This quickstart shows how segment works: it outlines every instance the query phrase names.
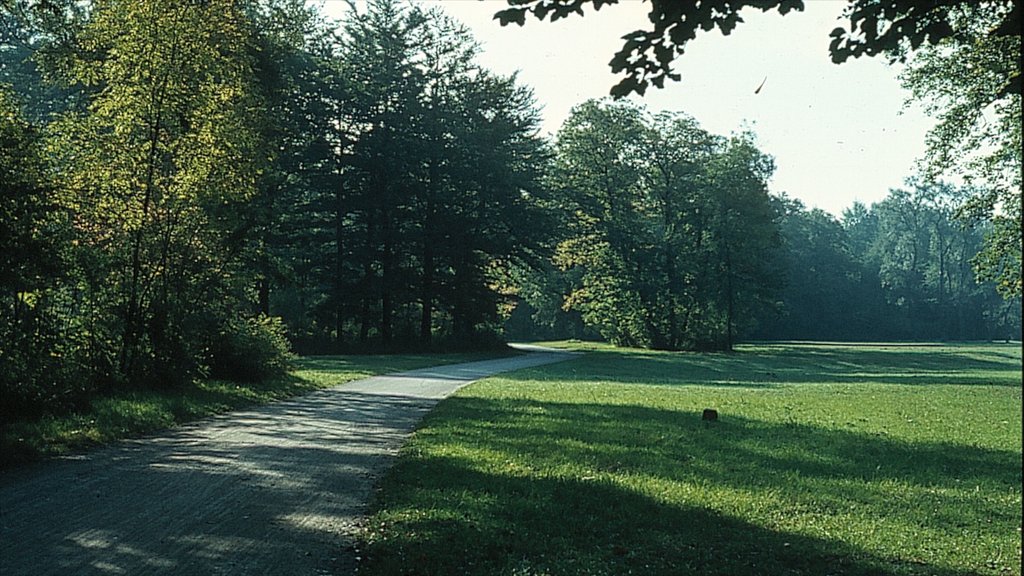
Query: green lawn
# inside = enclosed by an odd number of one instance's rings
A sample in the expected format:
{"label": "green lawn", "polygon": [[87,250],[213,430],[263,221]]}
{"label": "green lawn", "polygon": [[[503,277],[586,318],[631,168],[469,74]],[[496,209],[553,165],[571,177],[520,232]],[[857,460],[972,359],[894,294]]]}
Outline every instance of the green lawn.
{"label": "green lawn", "polygon": [[[383,483],[361,547],[363,574],[599,575],[604,574],[926,575],[1021,574],[1021,353],[1019,345],[910,346],[746,345],[733,354],[662,353],[588,345],[586,357],[494,378],[466,387],[430,414]],[[699,417],[705,407],[719,410],[719,422],[705,424]]]}
{"label": "green lawn", "polygon": [[500,356],[501,352],[486,353],[322,356],[298,359],[294,370],[286,377],[255,384],[241,384],[219,380],[196,381],[192,385],[173,390],[128,391],[94,399],[87,410],[79,413],[47,417],[35,422],[0,423],[0,466],[13,464],[71,452],[129,437],[153,432],[211,415],[270,402],[366,377],[444,364],[478,360]]}

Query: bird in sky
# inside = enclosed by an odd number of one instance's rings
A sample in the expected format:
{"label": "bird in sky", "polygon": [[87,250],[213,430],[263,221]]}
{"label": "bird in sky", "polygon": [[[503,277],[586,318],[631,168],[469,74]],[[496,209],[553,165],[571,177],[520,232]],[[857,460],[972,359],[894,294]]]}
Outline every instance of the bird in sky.
{"label": "bird in sky", "polygon": [[764,85],[767,79],[767,75],[765,77],[757,88],[755,89],[754,94],[758,94],[760,92]]}

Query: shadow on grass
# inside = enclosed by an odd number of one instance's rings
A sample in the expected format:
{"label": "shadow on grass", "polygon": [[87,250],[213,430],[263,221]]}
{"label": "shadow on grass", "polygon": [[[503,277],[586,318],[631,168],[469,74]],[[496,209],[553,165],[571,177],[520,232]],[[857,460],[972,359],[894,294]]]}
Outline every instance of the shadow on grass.
{"label": "shadow on grass", "polygon": [[[586,368],[571,362],[539,371],[514,373],[508,377],[546,381],[581,380],[663,385],[766,386],[789,383],[882,383],[916,385],[948,384],[959,385],[989,385],[1021,387],[1021,360],[1019,349],[1007,346],[989,345],[984,347],[849,345],[785,345],[745,346],[732,353],[653,352],[621,349],[601,349],[587,352]],[[643,371],[637,370],[636,360],[643,362]]]}
{"label": "shadow on grass", "polygon": [[[906,443],[858,433],[734,418],[705,426],[698,414],[628,405],[577,404],[456,397],[442,404],[385,482],[378,504],[384,537],[370,537],[370,574],[659,574],[924,575],[954,576],[995,573],[1018,562],[1020,509],[1004,502],[1021,484],[1021,454],[939,443]],[[952,564],[930,558],[930,548],[963,546],[966,533],[973,542],[999,542],[1008,564],[984,571],[988,550],[976,550]],[[751,516],[715,509],[714,495],[726,493],[754,499]],[[790,520],[796,514],[833,527],[797,534]],[[856,525],[873,532],[867,544],[855,544]]]}

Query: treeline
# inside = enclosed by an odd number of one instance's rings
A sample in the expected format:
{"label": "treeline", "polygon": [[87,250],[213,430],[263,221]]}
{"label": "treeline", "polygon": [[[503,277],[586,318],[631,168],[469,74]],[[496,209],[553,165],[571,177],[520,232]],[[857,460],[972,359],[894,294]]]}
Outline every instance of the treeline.
{"label": "treeline", "polygon": [[974,264],[992,225],[981,223],[970,227],[958,215],[958,208],[979,191],[942,184],[925,184],[911,180],[904,188],[891,190],[886,198],[868,207],[857,202],[838,219],[820,210],[806,210],[797,200],[779,199],[778,206],[784,248],[781,265],[787,278],[774,306],[759,317],[749,333],[749,338],[863,341],[916,340],[984,340],[1021,339],[1021,303],[1019,297],[1002,298],[991,282],[978,282]]}
{"label": "treeline", "polygon": [[913,181],[870,207],[855,203],[840,219],[820,210],[807,210],[798,200],[768,194],[767,183],[773,171],[772,159],[759,151],[749,133],[726,138],[705,133],[693,119],[678,113],[649,114],[636,104],[591,101],[576,108],[557,137],[548,187],[555,213],[561,218],[553,259],[545,269],[521,271],[515,284],[520,303],[505,325],[511,338],[596,338],[624,345],[670,349],[729,350],[736,339],[853,341],[1019,339],[1021,332],[1020,297],[1001,298],[992,283],[976,281],[975,263],[992,226],[983,222],[967,226],[958,209],[982,191]]}
{"label": "treeline", "polygon": [[391,0],[375,0],[338,23],[326,21],[303,0],[48,0],[4,0],[0,18],[0,417],[18,419],[73,408],[98,393],[119,388],[173,386],[204,376],[257,379],[281,373],[290,353],[481,347],[500,344],[501,337],[603,337],[616,343],[668,349],[729,349],[738,338],[947,339],[1019,336],[1019,299],[1002,302],[990,286],[974,283],[970,265],[986,230],[959,226],[953,212],[967,190],[918,185],[870,208],[855,206],[841,221],[767,192],[773,165],[749,133],[726,137],[709,134],[683,113],[649,114],[636,105],[599,101],[580,104],[552,142],[538,136],[539,113],[529,90],[474,63],[477,47],[467,30],[443,15]]}

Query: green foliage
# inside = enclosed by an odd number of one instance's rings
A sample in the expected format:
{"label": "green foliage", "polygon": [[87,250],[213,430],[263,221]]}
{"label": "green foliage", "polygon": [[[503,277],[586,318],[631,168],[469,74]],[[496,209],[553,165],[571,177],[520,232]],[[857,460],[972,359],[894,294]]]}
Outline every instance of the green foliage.
{"label": "green foliage", "polygon": [[104,349],[111,345],[116,352],[115,383],[170,385],[188,382],[201,372],[204,337],[219,307],[238,310],[238,289],[245,278],[238,266],[240,246],[254,216],[249,204],[256,196],[255,178],[259,168],[254,117],[247,112],[261,104],[253,88],[252,50],[246,16],[232,3],[183,4],[161,0],[126,2],[95,2],[64,61],[68,65],[53,71],[62,81],[82,89],[87,105],[66,112],[48,126],[48,150],[57,167],[58,204],[71,216],[75,235],[71,257],[86,313],[103,324],[93,334],[105,334]]}
{"label": "green foliage", "polygon": [[89,376],[88,344],[82,325],[70,314],[75,305],[74,294],[60,286],[61,263],[64,258],[59,242],[65,236],[66,227],[59,211],[54,210],[54,191],[50,184],[37,130],[25,120],[12,91],[0,83],[0,343],[0,394],[4,399],[0,411],[0,418],[7,420],[70,408],[83,401],[94,385]]}
{"label": "green foliage", "polygon": [[[959,207],[961,219],[970,224],[991,222],[984,245],[974,263],[979,279],[993,282],[1006,299],[1019,299],[1021,295],[1021,168],[1022,164],[1020,70],[1021,41],[1018,27],[1017,36],[993,37],[987,31],[996,18],[976,6],[961,16],[973,24],[962,35],[916,53],[901,76],[902,85],[913,93],[910,101],[922,103],[926,111],[939,121],[927,136],[927,149],[923,164],[925,174],[932,179],[952,175],[958,176],[978,188],[977,193],[963,199]],[[1007,78],[1016,74],[1017,90],[1006,89]]]}
{"label": "green foliage", "polygon": [[69,320],[59,298],[60,293],[48,290],[18,294],[17,315],[14,319],[7,316],[11,309],[5,310],[4,322],[0,328],[3,346],[0,350],[0,394],[4,398],[0,411],[0,419],[8,421],[39,417],[44,414],[62,412],[81,406],[96,389],[97,384],[92,376],[94,366],[89,354],[89,342],[86,334]]}
{"label": "green foliage", "polygon": [[210,351],[210,377],[247,382],[257,382],[281,376],[291,367],[294,359],[290,351],[290,343],[287,337],[286,330],[280,318],[261,316],[254,317],[233,317],[226,320],[213,341]]}
{"label": "green foliage", "polygon": [[[364,537],[362,574],[627,574],[962,575],[1018,572],[1021,483],[1021,354],[1018,346],[739,346],[734,354],[665,353],[590,345],[581,359],[488,379],[465,388],[432,411],[382,483]],[[703,408],[717,408],[718,422],[701,422]]]}
{"label": "green foliage", "polygon": [[272,282],[271,304],[279,307],[292,332],[301,336],[306,349],[440,347],[478,344],[478,334],[494,327],[504,296],[497,284],[512,262],[524,260],[542,239],[542,216],[535,201],[543,154],[543,143],[536,135],[538,119],[531,94],[512,79],[495,76],[475,64],[476,46],[466,29],[437,12],[427,12],[390,1],[369,2],[364,13],[349,12],[336,46],[330,46],[315,64],[328,86],[309,93],[326,145],[312,152],[294,174],[297,185],[280,204],[280,236],[272,250],[285,273]]}
{"label": "green foliage", "polygon": [[783,198],[779,200],[784,247],[781,270],[786,280],[775,306],[759,316],[759,325],[747,335],[757,339],[876,341],[897,340],[943,340],[1016,339],[1020,337],[1020,300],[1001,300],[991,283],[977,283],[970,264],[982,246],[986,227],[967,227],[956,217],[956,206],[978,192],[941,183],[927,185],[911,179],[905,189],[893,189],[885,199],[868,207],[858,204],[846,211],[841,221],[819,210],[807,211],[800,203]]}
{"label": "green foliage", "polygon": [[[849,21],[849,28],[839,27],[832,31],[829,49],[834,62],[841,63],[851,57],[885,55],[896,60],[911,50],[952,38],[959,39],[980,19],[991,25],[983,31],[986,39],[998,42],[1009,39],[1019,43],[1021,30],[1021,3],[1017,0],[891,0],[884,2],[872,0],[849,0],[845,14]],[[686,45],[700,33],[717,29],[727,36],[743,21],[742,10],[755,8],[763,12],[775,10],[784,15],[794,10],[802,11],[804,4],[803,0],[742,0],[692,3],[652,1],[649,16],[651,30],[630,31],[622,36],[625,44],[609,63],[613,73],[624,73],[625,77],[611,89],[611,95],[618,98],[634,93],[642,96],[651,83],[660,89],[667,78],[678,82],[682,77],[672,71],[672,62],[684,53]],[[599,11],[603,6],[617,4],[620,0],[506,0],[509,7],[496,13],[495,17],[503,26],[512,23],[524,26],[528,12],[540,20],[556,21],[574,14],[583,16],[586,5]],[[1021,94],[1021,78],[1019,66],[1002,71],[998,84],[987,95]]]}
{"label": "green foliage", "polygon": [[564,303],[566,310],[578,310],[584,322],[615,344],[670,349],[729,349],[738,326],[770,296],[777,283],[771,271],[778,236],[774,210],[764,185],[773,168],[770,159],[758,151],[748,136],[718,139],[701,130],[694,120],[680,114],[661,114],[650,120],[641,109],[631,105],[590,101],[576,108],[557,137],[555,164],[550,177],[564,221],[564,235],[553,260],[572,279]]}
{"label": "green foliage", "polygon": [[9,298],[13,293],[35,289],[45,278],[54,275],[54,242],[46,237],[46,232],[53,232],[47,213],[53,206],[53,191],[46,181],[46,170],[36,128],[24,120],[20,105],[10,88],[0,83],[0,285]]}

